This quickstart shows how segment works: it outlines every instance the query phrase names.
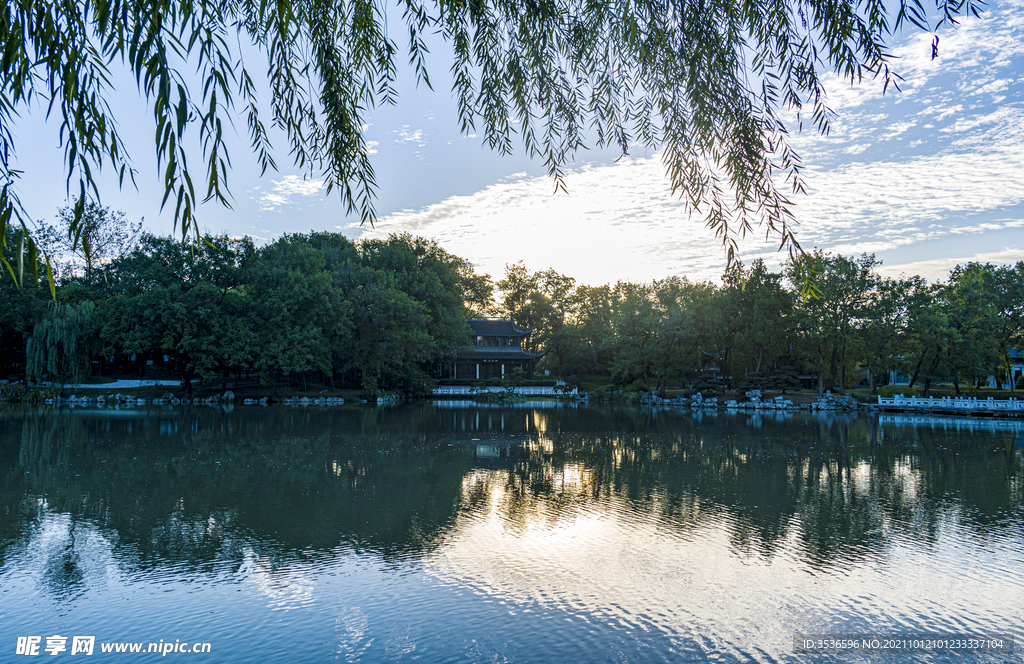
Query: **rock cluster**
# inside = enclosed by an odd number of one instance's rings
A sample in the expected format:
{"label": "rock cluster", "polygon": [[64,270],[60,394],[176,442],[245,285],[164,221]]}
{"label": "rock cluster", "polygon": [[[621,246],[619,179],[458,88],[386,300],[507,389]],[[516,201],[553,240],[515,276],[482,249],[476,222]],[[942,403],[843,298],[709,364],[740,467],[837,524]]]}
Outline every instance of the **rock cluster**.
{"label": "rock cluster", "polygon": [[854,398],[848,395],[833,395],[830,390],[819,397],[817,401],[811,405],[811,410],[857,410],[859,405]]}
{"label": "rock cluster", "polygon": [[[284,399],[282,403],[289,406],[335,406],[343,404],[345,402],[344,398],[338,397],[315,397],[311,399],[304,396],[302,397],[291,397]],[[260,405],[266,405],[262,399]]]}
{"label": "rock cluster", "polygon": [[762,395],[761,391],[756,389],[745,393],[748,401],[741,403],[735,400],[730,400],[725,402],[725,408],[736,408],[760,410],[796,410],[797,408],[791,400],[786,399],[782,396],[778,396],[771,400],[762,400]]}

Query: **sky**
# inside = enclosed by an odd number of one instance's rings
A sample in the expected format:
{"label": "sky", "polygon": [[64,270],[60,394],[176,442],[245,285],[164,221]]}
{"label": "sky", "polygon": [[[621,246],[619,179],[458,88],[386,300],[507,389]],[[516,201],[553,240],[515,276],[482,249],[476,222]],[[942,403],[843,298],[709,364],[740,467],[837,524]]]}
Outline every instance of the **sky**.
{"label": "sky", "polygon": [[[442,48],[429,62],[434,91],[416,85],[410,72],[400,73],[398,105],[373,110],[365,128],[380,186],[376,227],[360,226],[320,181],[289,165],[283,138],[275,137],[280,172],[262,175],[247,147],[244,119],[238,119],[229,184],[234,197],[232,210],[208,203],[199,209],[200,224],[210,232],[252,236],[262,243],[289,232],[336,231],[353,238],[408,232],[434,239],[449,252],[469,259],[479,271],[500,279],[506,265],[522,260],[533,271],[550,268],[593,285],[623,280],[648,281],[673,275],[718,281],[726,262],[721,243],[699,218],[687,218],[665,175],[659,154],[637,149],[623,159],[613,150],[582,151],[567,171],[568,194],[557,192],[541,163],[530,161],[521,150],[504,157],[488,150],[474,132],[460,133]],[[916,274],[942,280],[954,265],[972,260],[1007,264],[1024,258],[1024,0],[995,0],[977,17],[940,32],[939,58],[931,59],[931,34],[909,31],[894,38],[895,68],[904,79],[899,93],[869,79],[853,87],[835,77],[827,82],[828,103],[839,115],[828,137],[807,129],[792,136],[804,163],[809,192],[794,199],[801,246],[845,254],[875,253],[887,275]],[[118,76],[112,104],[138,175],[136,187],[118,187],[113,174],[104,173],[101,202],[144,222],[148,231],[165,234],[174,232],[172,209],[161,211],[162,186],[153,154],[152,116],[130,79]],[[34,219],[51,219],[67,197],[56,123],[34,108],[16,126],[22,201]],[[758,233],[740,242],[743,261],[761,258],[777,269],[786,258],[775,241]]]}

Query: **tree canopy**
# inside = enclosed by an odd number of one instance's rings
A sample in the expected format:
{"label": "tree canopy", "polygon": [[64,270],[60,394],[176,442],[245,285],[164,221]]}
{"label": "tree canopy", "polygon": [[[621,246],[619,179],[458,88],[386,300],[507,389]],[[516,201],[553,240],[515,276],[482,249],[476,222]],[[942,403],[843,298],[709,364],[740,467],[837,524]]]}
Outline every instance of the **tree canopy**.
{"label": "tree canopy", "polygon": [[[0,280],[0,378],[69,384],[88,373],[180,378],[186,392],[197,378],[210,384],[247,379],[262,384],[357,388],[368,398],[388,389],[422,395],[473,341],[468,317],[506,318],[529,330],[525,348],[546,351],[535,368],[541,372],[658,393],[676,389],[742,393],[751,389],[846,389],[865,385],[870,392],[895,380],[928,393],[937,385],[951,384],[954,392],[979,390],[995,379],[996,388],[1024,389],[1018,350],[1024,343],[1024,260],[1014,265],[970,263],[955,267],[945,281],[931,285],[920,277],[885,277],[875,256],[846,257],[813,250],[777,273],[760,260],[728,267],[720,285],[672,276],[647,283],[623,282],[589,287],[551,269],[532,272],[521,263],[507,265],[504,277],[496,283],[432,241],[405,234],[353,242],[338,233],[288,234],[260,248],[249,238],[207,237],[197,246],[146,234],[129,250],[86,270],[60,271],[55,304],[40,281],[19,289],[10,279]],[[802,297],[799,286],[813,269],[821,297]]]}
{"label": "tree canopy", "polygon": [[[512,150],[516,133],[528,154],[541,160],[560,188],[565,163],[593,136],[597,146],[616,146],[625,154],[633,143],[661,150],[675,192],[721,236],[732,259],[736,237],[759,225],[791,248],[796,246],[789,200],[777,183],[782,179],[801,192],[800,158],[791,147],[783,114],[790,108],[827,133],[831,117],[823,81],[829,71],[850,83],[872,75],[885,87],[898,81],[887,45],[894,33],[908,22],[927,31],[978,11],[980,0],[936,0],[937,18],[932,19],[922,0],[835,2],[776,0],[684,2],[680,0],[516,0],[469,2],[454,0],[399,0],[404,49],[390,31],[384,0],[343,0],[195,2],[191,0],[9,0],[0,7],[0,256],[14,277],[7,225],[28,223],[17,190],[15,117],[40,106],[58,120],[69,194],[77,195],[72,234],[76,236],[88,196],[98,197],[100,172],[115,173],[123,185],[137,174],[119,131],[119,117],[109,101],[113,67],[127,67],[152,110],[157,164],[165,195],[184,234],[198,234],[197,206],[209,200],[230,206],[226,128],[236,117],[244,118],[252,151],[264,172],[277,168],[267,126],[282,130],[295,165],[337,191],[348,212],[369,223],[374,220],[375,177],[362,128],[373,107],[397,102],[395,83],[401,58],[407,58],[419,82],[429,85],[427,35],[438,34],[451,49],[453,82],[461,128],[481,132],[487,145],[502,153]],[[254,64],[243,57],[243,41],[264,54],[269,100],[258,100]],[[196,150],[204,156],[202,178],[187,162]]]}

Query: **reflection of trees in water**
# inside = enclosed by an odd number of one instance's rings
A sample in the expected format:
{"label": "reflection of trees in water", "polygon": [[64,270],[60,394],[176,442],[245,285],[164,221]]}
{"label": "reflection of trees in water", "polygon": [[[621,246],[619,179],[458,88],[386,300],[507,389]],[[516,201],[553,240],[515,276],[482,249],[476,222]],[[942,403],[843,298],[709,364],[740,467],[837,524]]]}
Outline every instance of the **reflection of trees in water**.
{"label": "reflection of trees in water", "polygon": [[[539,519],[553,523],[595,508],[609,497],[628,500],[639,513],[657,512],[665,524],[684,537],[691,532],[723,524],[737,553],[770,557],[795,536],[801,558],[816,567],[853,564],[884,551],[898,535],[934,543],[941,522],[952,514],[980,537],[1016,532],[1021,520],[1021,459],[1000,433],[954,438],[941,431],[915,430],[912,441],[898,432],[880,430],[877,419],[832,413],[817,417],[763,417],[756,436],[752,436],[747,416],[694,419],[673,413],[597,411],[561,412],[547,434],[553,454],[541,455],[524,450],[517,464],[501,473],[479,473],[464,485],[464,505],[482,505],[500,486],[498,509],[509,526],[522,529]],[[564,478],[568,473],[575,479],[567,492]]]}
{"label": "reflection of trees in water", "polygon": [[67,602],[85,593],[85,576],[81,568],[81,562],[79,553],[76,547],[76,522],[72,519],[65,537],[48,551],[43,570],[42,584],[46,592],[58,601]]}
{"label": "reflection of trees in water", "polygon": [[[246,417],[203,410],[160,412],[129,418],[105,417],[93,412],[61,416],[48,411],[23,416],[16,464],[2,474],[23,476],[21,494],[45,495],[51,511],[68,512],[117,533],[119,553],[137,569],[176,560],[200,567],[223,557],[241,561],[244,549],[258,539],[266,555],[306,549],[328,550],[342,544],[379,550],[384,556],[403,556],[434,546],[453,520],[459,497],[459,482],[470,466],[471,454],[463,448],[422,444],[424,429],[414,417],[381,422],[381,411],[365,409],[321,413],[274,409],[244,413]],[[21,515],[0,515],[0,522],[11,532],[25,532]],[[11,439],[2,442],[5,449],[15,442]]]}
{"label": "reflection of trees in water", "polygon": [[771,557],[795,540],[799,556],[815,567],[851,564],[884,551],[898,535],[934,542],[941,522],[953,514],[979,538],[1021,527],[1022,462],[1011,432],[959,436],[926,427],[879,426],[877,419],[837,414],[816,417],[763,415],[754,429],[748,415],[704,417],[661,411],[594,407],[543,411],[446,409],[417,404],[397,409],[349,408],[323,410],[263,409],[152,411],[113,416],[93,411],[64,416],[48,411],[0,415],[0,458],[8,462],[0,478],[5,504],[23,507],[0,513],[0,557],[13,539],[23,537],[36,496],[45,496],[51,509],[115,532],[120,559],[137,570],[174,561],[200,568],[228,559],[240,563],[254,546],[267,566],[305,550],[329,551],[340,545],[371,549],[396,561],[438,546],[459,512],[481,512],[499,494],[498,514],[514,530],[571,518],[585,510],[615,509],[657,517],[669,531],[686,538],[703,529],[724,527],[737,554]]}

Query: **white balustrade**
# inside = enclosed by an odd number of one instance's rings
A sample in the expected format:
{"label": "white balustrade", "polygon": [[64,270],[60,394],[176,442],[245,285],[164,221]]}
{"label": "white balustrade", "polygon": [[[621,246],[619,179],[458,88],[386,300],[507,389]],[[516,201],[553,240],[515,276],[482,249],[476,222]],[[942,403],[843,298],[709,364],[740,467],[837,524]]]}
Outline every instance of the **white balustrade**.
{"label": "white balustrade", "polygon": [[[468,396],[476,394],[497,394],[508,393],[509,389],[499,386],[487,386],[483,387],[465,386],[439,386],[434,388],[433,394],[438,396],[447,395],[464,395]],[[575,395],[579,391],[575,388],[566,393],[553,386],[518,386],[511,393],[522,396],[558,396],[566,394]]]}
{"label": "white balustrade", "polygon": [[887,406],[905,409],[950,410],[1012,411],[1010,412],[1024,411],[1024,402],[1015,398],[1010,398],[1006,400],[998,400],[993,397],[982,399],[964,396],[956,397],[905,397],[900,394],[889,398],[878,396],[878,405],[883,407]]}

